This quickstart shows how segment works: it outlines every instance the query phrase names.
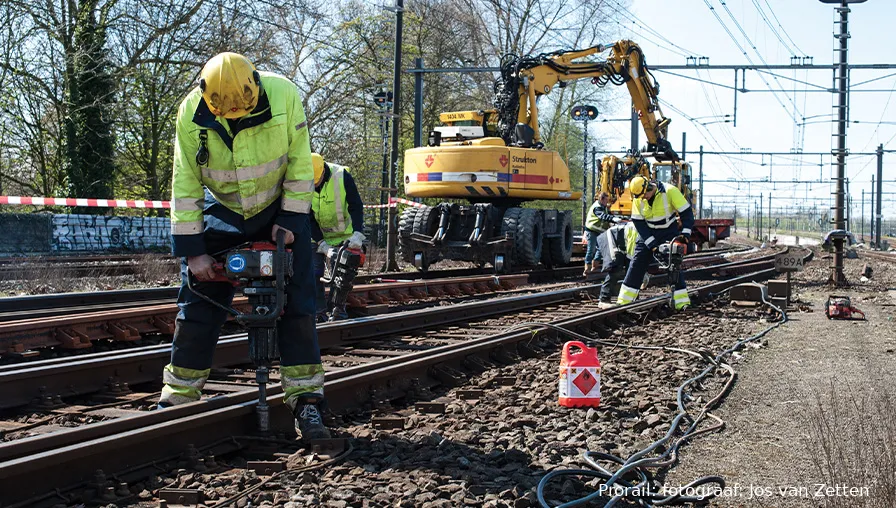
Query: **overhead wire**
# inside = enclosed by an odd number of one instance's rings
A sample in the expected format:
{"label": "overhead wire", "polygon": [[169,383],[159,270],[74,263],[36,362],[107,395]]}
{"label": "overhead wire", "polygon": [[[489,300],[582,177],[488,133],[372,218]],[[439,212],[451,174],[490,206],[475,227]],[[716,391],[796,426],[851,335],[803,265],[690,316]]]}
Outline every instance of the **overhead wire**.
{"label": "overhead wire", "polygon": [[[709,0],[703,0],[706,5],[737,47],[745,57],[751,65],[755,65],[752,59],[722,19],[716,10],[712,5]],[[776,100],[796,124],[796,118],[789,110],[769,83],[761,73],[760,78],[772,92]],[[739,27],[745,38],[752,44],[752,42],[740,26],[735,19],[735,24]],[[728,12],[730,16],[734,19],[723,0],[719,0]],[[785,91],[785,96],[789,98]],[[761,59],[764,63],[764,58]]]}
{"label": "overhead wire", "polygon": [[806,55],[797,45],[790,36],[777,17],[774,10],[768,2],[768,0],[764,0],[765,3],[776,22],[781,29],[781,30],[796,50],[798,54]]}
{"label": "overhead wire", "polygon": [[[678,53],[684,56],[705,56],[701,54],[696,53],[677,44],[668,39],[661,33],[650,27],[649,24],[645,23],[617,0],[609,0],[616,6],[616,11],[624,16],[642,29],[652,34],[668,45],[678,49],[684,53]],[[659,47],[663,47],[663,45],[658,45]],[[643,36],[643,34],[639,34],[639,36]]]}
{"label": "overhead wire", "polygon": [[[768,66],[768,63],[762,54],[751,39],[728,7],[727,3],[723,0],[719,0],[719,1],[734,24],[744,37],[747,42],[759,58],[763,65]],[[780,90],[796,109],[796,104],[783,88],[778,80],[776,76],[772,76],[778,85]],[[771,91],[772,88],[765,79],[763,76],[762,78]],[[796,118],[792,115],[791,116],[796,123]],[[751,65],[754,62],[750,61]]]}
{"label": "overhead wire", "polygon": [[[689,115],[666,100],[660,98],[659,101],[692,123],[698,130],[702,129],[709,138],[718,151],[721,151],[722,144],[718,140],[708,129],[690,115]],[[733,172],[737,174],[742,178],[744,178],[743,173],[728,161],[726,159],[725,162]]]}
{"label": "overhead wire", "polygon": [[774,27],[765,13],[758,1],[759,0],[752,0],[752,2],[756,8],[760,15],[763,20],[770,29],[772,33],[785,48],[792,56],[796,56],[795,52],[783,39],[779,33]]}

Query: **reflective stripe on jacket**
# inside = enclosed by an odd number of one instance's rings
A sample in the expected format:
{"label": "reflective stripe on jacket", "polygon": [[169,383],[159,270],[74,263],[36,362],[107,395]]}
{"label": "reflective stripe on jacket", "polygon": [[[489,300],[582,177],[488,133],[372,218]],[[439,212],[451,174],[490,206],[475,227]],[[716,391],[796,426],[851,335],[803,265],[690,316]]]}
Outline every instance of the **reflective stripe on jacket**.
{"label": "reflective stripe on jacket", "polygon": [[607,230],[606,235],[609,248],[611,252],[624,254],[629,260],[633,257],[638,238],[638,233],[633,222],[626,222],[628,223],[616,225]]}
{"label": "reflective stripe on jacket", "polygon": [[677,187],[658,182],[658,188],[651,205],[643,198],[634,198],[631,216],[632,220],[642,220],[646,222],[647,226],[653,229],[665,229],[677,221],[676,213],[681,213],[690,208],[690,204]]}
{"label": "reflective stripe on jacket", "polygon": [[[178,112],[173,170],[171,222],[173,235],[194,235],[203,233],[204,186],[223,205],[246,218],[256,215],[282,196],[281,209],[288,212],[309,213],[314,186],[309,137],[306,118],[297,88],[290,80],[278,74],[259,72],[264,92],[254,112],[236,122],[212,116],[198,87],[191,91],[181,104]],[[205,156],[199,151],[202,145]]]}
{"label": "reflective stripe on jacket", "polygon": [[350,168],[327,162],[327,166],[330,170],[330,177],[322,186],[319,192],[315,191],[312,200],[312,209],[314,217],[321,229],[325,241],[331,245],[335,245],[349,238],[354,231],[348,209],[344,179],[345,174]]}

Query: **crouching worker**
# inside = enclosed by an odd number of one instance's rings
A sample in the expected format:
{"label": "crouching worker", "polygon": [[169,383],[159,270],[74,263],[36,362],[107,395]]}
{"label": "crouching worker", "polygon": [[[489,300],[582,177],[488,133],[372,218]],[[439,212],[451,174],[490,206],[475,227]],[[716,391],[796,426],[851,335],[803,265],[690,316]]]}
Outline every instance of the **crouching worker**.
{"label": "crouching worker", "polygon": [[312,153],[315,188],[312,198],[312,226],[311,234],[314,247],[314,259],[316,286],[316,310],[318,322],[333,321],[347,318],[345,299],[356,274],[356,267],[340,270],[339,278],[333,278],[330,287],[330,299],[325,297],[325,284],[320,278],[324,276],[329,252],[344,243],[348,249],[359,251],[362,247],[365,237],[362,232],[363,228],[363,203],[358,190],[348,168],[329,162],[325,162],[321,155]]}
{"label": "crouching worker", "polygon": [[[694,222],[694,215],[691,206],[678,188],[639,176],[631,180],[629,187],[633,200],[631,217],[639,236],[632,259],[617,298],[617,303],[621,305],[629,304],[637,299],[643,279],[653,259],[653,252],[659,245],[678,239],[686,244],[689,239]],[[682,270],[678,281],[674,281],[673,303],[675,310],[682,310],[691,304]],[[679,230],[679,218],[682,224]]]}
{"label": "crouching worker", "polygon": [[631,259],[632,259],[638,239],[638,233],[633,222],[627,222],[622,224],[618,224],[611,227],[597,239],[600,250],[603,254],[603,264],[602,268],[606,273],[599,295],[599,308],[607,308],[612,306],[616,303],[613,299],[619,292]]}
{"label": "crouching worker", "polygon": [[203,286],[203,293],[224,307],[230,306],[235,290],[228,282],[208,282],[216,276],[213,254],[250,242],[275,240],[278,231],[284,230],[286,243],[303,248],[293,248],[293,275],[286,286],[287,302],[277,327],[284,400],[296,419],[296,426],[304,439],[329,438],[329,433],[323,424],[319,408],[323,400],[324,375],[316,333],[312,262],[310,249],[313,172],[306,117],[296,85],[281,75],[258,71],[246,57],[233,53],[221,53],[208,61],[200,73],[200,83],[182,102],[177,113],[173,171],[171,224],[174,255],[182,258],[181,269],[182,282],[170,362],[162,371],[164,385],[158,407],[162,408],[198,400],[209,375],[220,330],[227,318],[227,311],[199,297],[187,287],[190,272]]}

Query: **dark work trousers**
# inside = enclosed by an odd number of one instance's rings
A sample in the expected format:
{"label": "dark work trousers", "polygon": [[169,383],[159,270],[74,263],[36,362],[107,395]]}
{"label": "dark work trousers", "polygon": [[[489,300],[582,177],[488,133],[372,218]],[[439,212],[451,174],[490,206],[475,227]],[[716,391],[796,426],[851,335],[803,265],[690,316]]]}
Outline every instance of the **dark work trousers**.
{"label": "dark work trousers", "polygon": [[[320,353],[316,334],[313,267],[309,245],[311,240],[309,215],[300,215],[293,245],[303,248],[292,248],[294,274],[286,286],[287,300],[285,310],[278,323],[278,341],[282,365],[320,364]],[[194,294],[186,285],[187,264],[184,258],[181,268],[182,284],[178,298],[179,311],[172,347],[171,363],[178,367],[201,370],[210,368],[221,327],[227,319],[227,313]],[[207,206],[204,212],[204,236],[207,252],[212,255],[250,241],[271,241],[271,233],[280,205],[279,200],[249,220],[217,203]],[[222,305],[230,306],[235,290],[229,283],[213,282],[200,283],[196,288]]]}
{"label": "dark work trousers", "polygon": [[616,253],[613,261],[605,265],[604,269],[607,273],[602,283],[599,298],[600,302],[615,302],[616,297],[619,293],[623,278],[625,277],[629,261],[626,255],[622,253]]}
{"label": "dark work trousers", "polygon": [[324,254],[317,253],[317,244],[312,244],[311,248],[314,265],[315,293],[315,305],[317,315],[327,314],[327,306],[325,290],[325,285],[320,279],[325,275],[326,257]]}
{"label": "dark work trousers", "polygon": [[[629,265],[623,284],[628,287],[633,288],[640,288],[644,277],[650,265],[654,260],[652,249],[647,247],[644,243],[642,239],[639,238],[634,251],[633,257]],[[665,229],[650,229],[655,239],[653,243],[654,247],[672,240],[679,235],[677,223]],[[680,273],[679,279],[674,286],[675,289],[686,289],[684,269]]]}

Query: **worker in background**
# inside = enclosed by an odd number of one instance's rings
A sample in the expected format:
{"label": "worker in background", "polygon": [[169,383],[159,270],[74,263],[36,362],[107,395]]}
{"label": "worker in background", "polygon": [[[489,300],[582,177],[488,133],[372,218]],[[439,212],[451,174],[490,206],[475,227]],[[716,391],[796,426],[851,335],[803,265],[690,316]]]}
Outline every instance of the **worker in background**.
{"label": "worker in background", "polygon": [[[693,209],[678,188],[637,175],[630,181],[629,188],[633,199],[631,217],[640,237],[635,246],[635,250],[617,299],[619,305],[631,304],[638,296],[641,283],[653,258],[653,250],[661,244],[676,240],[687,244],[689,239],[694,222]],[[683,270],[678,281],[674,283],[673,303],[675,310],[681,310],[690,305]],[[682,224],[679,230],[679,218]]]}
{"label": "worker in background", "polygon": [[609,213],[608,205],[609,201],[609,194],[602,191],[598,198],[590,207],[587,216],[585,224],[585,234],[588,236],[583,276],[587,277],[590,273],[599,271],[598,267],[601,260],[601,251],[598,245],[598,237],[602,234],[618,219]]}
{"label": "worker in background", "polygon": [[[164,368],[160,408],[199,400],[203,386],[208,378],[220,329],[227,318],[227,312],[200,298],[186,287],[190,273],[201,283],[215,277],[214,254],[249,241],[274,241],[279,230],[285,231],[286,243],[306,247],[293,249],[293,275],[288,282],[286,308],[277,325],[284,399],[304,440],[330,437],[321,419],[320,406],[323,401],[324,375],[316,333],[313,270],[310,248],[312,199],[314,188],[308,125],[296,84],[281,75],[258,71],[246,57],[233,53],[222,53],[209,60],[201,71],[199,86],[192,90],[180,105],[177,117],[173,171],[171,223],[174,255],[183,258],[181,272],[183,284],[178,297],[180,311],[177,317],[170,364]],[[202,291],[220,304],[230,306],[235,291],[229,283],[206,282]]]}
{"label": "worker in background", "polygon": [[320,279],[324,275],[328,252],[345,241],[349,249],[361,249],[365,238],[363,234],[363,203],[356,185],[347,167],[325,162],[321,155],[312,153],[315,188],[312,198],[312,231],[311,236],[315,246],[314,258],[316,286],[316,309],[318,322],[327,321],[331,315],[336,319],[344,319],[348,317],[343,304],[333,309],[327,309],[324,285]]}
{"label": "worker in background", "polygon": [[639,236],[634,223],[629,221],[611,226],[607,231],[598,237],[598,243],[600,250],[603,254],[603,264],[602,268],[606,273],[599,295],[599,308],[607,308],[615,304],[612,298],[619,293],[623,279],[626,274],[630,262],[634,255],[635,249]]}

